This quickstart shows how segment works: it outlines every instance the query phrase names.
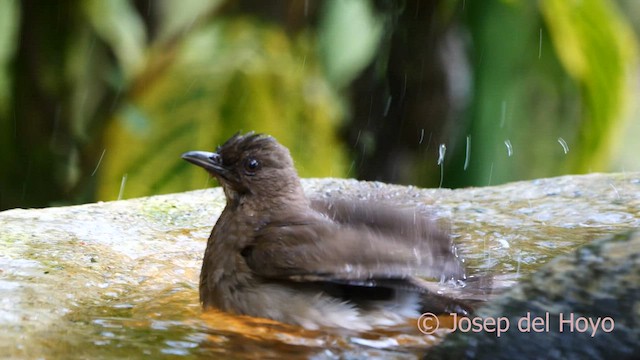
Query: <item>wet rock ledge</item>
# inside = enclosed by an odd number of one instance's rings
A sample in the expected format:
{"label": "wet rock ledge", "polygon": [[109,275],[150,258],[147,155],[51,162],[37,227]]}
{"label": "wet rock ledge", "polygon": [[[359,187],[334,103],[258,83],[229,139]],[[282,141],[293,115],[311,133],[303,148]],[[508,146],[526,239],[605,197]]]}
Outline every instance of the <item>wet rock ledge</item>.
{"label": "wet rock ledge", "polygon": [[[201,258],[209,232],[225,203],[220,188],[112,202],[32,210],[15,209],[0,213],[0,353],[17,358],[53,357],[54,349],[87,348],[82,341],[100,316],[104,327],[107,308],[129,316],[141,313],[184,320],[198,313],[197,280]],[[427,189],[334,179],[306,179],[303,184],[309,196],[373,199],[403,206],[415,207],[436,217],[449,227],[472,274],[489,271],[497,275],[518,279],[521,285],[495,303],[484,315],[519,316],[522,311],[529,310],[536,316],[573,310],[589,315],[614,318],[616,328],[610,333],[599,332],[594,339],[622,351],[639,342],[637,329],[640,325],[638,264],[640,251],[637,234],[615,235],[640,227],[640,173],[570,176],[513,183],[500,186],[454,190]],[[509,333],[496,340],[495,334],[458,332],[450,335],[443,346],[460,350],[451,354],[481,354],[483,350],[513,344],[512,350],[547,356],[553,348],[577,347],[593,339],[588,337],[560,337],[544,340],[531,334]]]}
{"label": "wet rock ledge", "polygon": [[467,325],[461,326],[428,354],[428,359],[506,359],[543,357],[549,359],[632,359],[640,355],[640,231],[610,236],[583,246],[571,253],[552,260],[533,275],[475,314],[477,326]]}

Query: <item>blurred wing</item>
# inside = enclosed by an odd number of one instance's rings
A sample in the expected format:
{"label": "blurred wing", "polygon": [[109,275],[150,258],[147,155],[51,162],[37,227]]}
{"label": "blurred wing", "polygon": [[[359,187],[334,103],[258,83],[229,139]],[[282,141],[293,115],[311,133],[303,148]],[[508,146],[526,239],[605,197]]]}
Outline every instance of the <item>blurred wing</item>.
{"label": "blurred wing", "polygon": [[464,277],[464,270],[460,261],[457,257],[449,237],[435,228],[427,228],[430,224],[424,219],[404,214],[396,214],[388,221],[376,213],[371,217],[354,215],[353,221],[340,221],[334,216],[328,215],[332,220],[322,216],[311,216],[297,215],[278,222],[272,222],[259,231],[254,242],[242,252],[250,268],[258,275],[270,278],[284,278],[300,281],[342,281],[350,283],[362,282],[365,287],[369,280],[382,279],[402,279],[414,276],[439,279],[460,278]]}

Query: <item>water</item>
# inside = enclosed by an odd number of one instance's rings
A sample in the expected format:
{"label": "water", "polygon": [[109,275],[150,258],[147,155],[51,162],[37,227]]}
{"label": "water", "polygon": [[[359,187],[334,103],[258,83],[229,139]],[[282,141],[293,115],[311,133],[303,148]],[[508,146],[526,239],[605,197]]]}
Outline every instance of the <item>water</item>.
{"label": "water", "polygon": [[99,358],[105,359],[138,358],[148,357],[159,359],[180,358],[189,359],[230,358],[234,359],[255,358],[319,358],[336,358],[345,354],[360,357],[383,356],[387,358],[415,358],[421,355],[425,349],[437,342],[445,333],[438,333],[433,336],[426,336],[418,332],[414,323],[394,329],[363,334],[323,331],[310,331],[269,320],[232,315],[215,311],[202,312],[197,302],[197,293],[192,289],[178,288],[168,293],[150,298],[129,299],[129,304],[119,300],[110,305],[86,306],[79,307],[64,318],[71,325],[60,331],[51,331],[39,340],[40,344],[30,344],[31,348],[46,349],[47,358]]}
{"label": "water", "polygon": [[[215,358],[310,358],[319,359],[352,357],[419,358],[446,334],[446,329],[429,336],[420,333],[414,320],[395,328],[358,334],[331,330],[310,331],[277,322],[212,311],[203,313],[198,300],[198,275],[207,236],[225,202],[219,190],[45,210],[12,210],[0,214],[0,323],[0,354],[19,359],[122,358],[194,359]],[[640,226],[640,181],[619,175],[592,176],[537,180],[493,188],[457,190],[430,190],[351,181],[310,180],[304,183],[308,193],[399,203],[430,213],[447,224],[470,275],[493,274],[495,286],[509,287],[555,257],[603,235]]]}

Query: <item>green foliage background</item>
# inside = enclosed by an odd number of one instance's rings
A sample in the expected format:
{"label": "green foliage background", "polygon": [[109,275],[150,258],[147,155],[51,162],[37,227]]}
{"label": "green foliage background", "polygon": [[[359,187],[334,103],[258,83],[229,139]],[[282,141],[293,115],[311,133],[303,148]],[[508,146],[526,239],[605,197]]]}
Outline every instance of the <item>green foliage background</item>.
{"label": "green foliage background", "polygon": [[[455,185],[487,185],[522,179],[555,176],[561,174],[614,170],[611,165],[615,143],[619,141],[625,121],[635,121],[624,110],[637,90],[636,36],[611,1],[589,0],[582,1],[544,0],[539,2],[510,1],[468,2],[468,20],[474,44],[473,66],[475,77],[472,102],[467,114],[472,159],[466,172],[450,168]],[[456,155],[459,166],[467,152],[460,149]],[[473,174],[470,178],[460,175],[467,172]],[[567,143],[567,153],[559,142]]]}
{"label": "green foliage background", "polygon": [[[394,31],[411,31],[398,15],[426,7],[427,1],[405,0],[387,8],[372,0],[287,1],[255,4],[256,11],[242,1],[206,0],[172,1],[97,0],[45,2],[2,0],[0,10],[0,209],[73,203],[150,195],[207,187],[207,174],[181,160],[179,154],[189,150],[212,150],[237,130],[269,133],[290,148],[302,176],[357,176],[362,159],[343,135],[356,123],[349,96],[365,67],[375,64],[375,71],[384,79],[390,48],[404,45],[391,41]],[[450,27],[465,45],[468,69],[455,69],[458,73],[471,72],[465,107],[453,124],[445,119],[428,119],[447,132],[445,169],[437,168],[437,144],[402,166],[410,168],[402,182],[425,186],[438,184],[444,170],[443,186],[485,185],[558,174],[616,170],[615,164],[635,164],[626,160],[640,151],[638,143],[627,131],[638,122],[633,108],[637,94],[637,39],[634,31],[640,10],[633,2],[598,0],[484,1],[440,0],[428,21],[438,22]],[[387,134],[362,135],[370,150]],[[559,141],[567,142],[569,152],[565,152]],[[282,14],[274,19],[263,14]]]}
{"label": "green foliage background", "polygon": [[205,186],[207,175],[200,169],[189,165],[177,156],[189,149],[211,150],[235,132],[252,130],[272,135],[291,150],[301,176],[341,176],[345,173],[346,159],[335,132],[341,116],[339,102],[321,74],[313,49],[305,33],[291,39],[279,28],[241,18],[207,24],[180,41],[158,50],[164,58],[161,70],[139,75],[127,102],[117,112],[105,135],[105,154],[98,198],[109,199],[119,195],[123,174],[127,175],[125,195],[155,194]]}

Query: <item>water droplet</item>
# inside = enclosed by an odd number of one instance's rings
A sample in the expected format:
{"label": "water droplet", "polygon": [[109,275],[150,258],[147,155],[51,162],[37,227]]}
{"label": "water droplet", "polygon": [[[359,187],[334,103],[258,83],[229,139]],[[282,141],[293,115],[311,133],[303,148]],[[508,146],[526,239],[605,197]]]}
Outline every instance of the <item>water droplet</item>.
{"label": "water droplet", "polygon": [[441,188],[443,183],[444,170],[444,166],[443,165],[445,157],[446,151],[446,145],[444,144],[440,144],[439,149],[438,167],[439,166],[440,166],[441,172],[439,188]]}
{"label": "water droplet", "polygon": [[557,141],[559,142],[562,147],[565,154],[567,154],[569,151],[569,147],[566,141],[561,137],[559,137]]}
{"label": "water droplet", "polygon": [[444,144],[440,144],[439,149],[439,155],[437,164],[439,165],[439,166],[443,164],[445,156],[446,150],[446,145]]}
{"label": "water droplet", "polygon": [[94,170],[91,174],[92,178],[94,176],[98,169],[102,161],[106,151],[106,148],[104,148],[102,153],[96,166]]}
{"label": "water droplet", "polygon": [[467,135],[466,140],[466,149],[464,166],[464,170],[466,171],[468,167],[470,159],[470,154],[471,136],[469,135]]}
{"label": "water droplet", "polygon": [[542,58],[541,57],[542,45],[542,28],[540,28],[539,31],[539,44],[538,59]]}
{"label": "water droplet", "polygon": [[616,187],[612,184],[610,184],[610,185],[614,191],[616,195],[617,198],[620,199],[620,195]]}
{"label": "water droplet", "polygon": [[119,193],[117,200],[121,200],[123,196],[124,191],[127,180],[127,178],[128,174],[124,174],[122,178],[121,185]]}
{"label": "water droplet", "polygon": [[390,108],[392,100],[392,96],[389,96],[387,100],[387,102],[385,106],[384,114],[383,114],[385,118],[388,115]]}
{"label": "water droplet", "polygon": [[510,140],[505,140],[504,143],[506,145],[507,149],[507,153],[508,157],[511,157],[513,154],[513,148],[511,143]]}

